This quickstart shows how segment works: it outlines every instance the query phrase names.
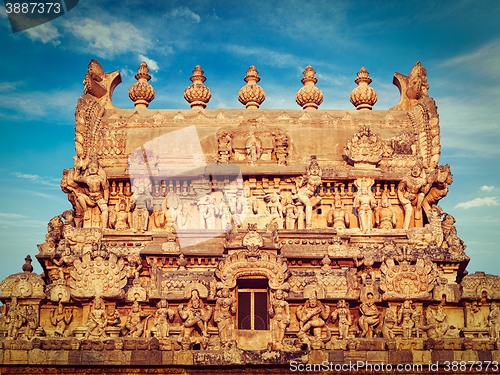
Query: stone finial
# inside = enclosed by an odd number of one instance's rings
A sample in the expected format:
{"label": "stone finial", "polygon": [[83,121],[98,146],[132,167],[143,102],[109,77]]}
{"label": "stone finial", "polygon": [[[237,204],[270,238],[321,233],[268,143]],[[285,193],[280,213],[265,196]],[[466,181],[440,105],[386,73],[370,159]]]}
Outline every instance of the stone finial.
{"label": "stone finial", "polygon": [[308,65],[303,72],[304,78],[301,79],[301,82],[305,85],[296,93],[296,102],[304,109],[317,109],[323,100],[323,95],[321,90],[314,85],[317,83],[317,79],[315,76],[316,73],[310,65]]}
{"label": "stone finial", "polygon": [[193,83],[185,89],[184,94],[184,99],[190,103],[192,109],[204,109],[211,98],[211,92],[209,88],[203,84],[206,80],[206,77],[203,76],[204,72],[199,64],[197,65],[193,71],[193,76],[190,77],[190,79]]}
{"label": "stone finial", "polygon": [[24,273],[31,273],[33,270],[33,266],[31,265],[32,261],[32,259],[30,255],[26,255],[28,256],[25,259],[25,264],[23,264],[22,269]]}
{"label": "stone finial", "polygon": [[148,74],[149,70],[147,63],[143,61],[140,65],[138,72],[134,77],[139,81],[130,87],[129,92],[129,96],[132,101],[134,101],[136,108],[147,108],[149,104],[155,97],[155,91],[151,85],[147,81],[151,80],[151,76]]}
{"label": "stone finial", "polygon": [[263,89],[257,84],[260,80],[260,77],[258,76],[258,72],[253,64],[246,73],[248,73],[244,79],[248,84],[241,88],[238,94],[238,98],[241,103],[245,105],[247,109],[258,109],[260,105],[265,99],[265,93]]}
{"label": "stone finial", "polygon": [[375,90],[369,86],[368,86],[372,81],[367,70],[363,66],[357,74],[359,76],[355,79],[355,83],[359,85],[352,91],[350,95],[350,99],[351,103],[355,106],[357,110],[371,110],[373,106],[377,101],[377,94]]}

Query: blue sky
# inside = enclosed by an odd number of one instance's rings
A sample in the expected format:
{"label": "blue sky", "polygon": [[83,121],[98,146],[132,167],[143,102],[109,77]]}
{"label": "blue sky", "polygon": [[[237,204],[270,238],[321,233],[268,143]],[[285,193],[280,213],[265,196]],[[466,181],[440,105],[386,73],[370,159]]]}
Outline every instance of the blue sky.
{"label": "blue sky", "polygon": [[0,279],[20,270],[25,256],[38,254],[36,244],[44,241],[47,221],[71,206],[59,187],[62,170],[73,166],[74,146],[74,108],[83,90],[82,81],[91,58],[96,58],[107,72],[119,69],[124,82],[114,92],[113,101],[117,107],[134,108],[127,94],[141,61],[148,61],[156,97],[149,107],[153,109],[188,109],[183,94],[195,65],[201,64],[213,95],[208,108],[243,108],[236,98],[247,69],[252,64],[257,67],[266,96],[262,109],[298,109],[295,99],[305,65],[312,64],[325,98],[319,109],[353,109],[348,95],[356,85],[353,81],[362,65],[368,69],[379,98],[373,109],[385,110],[397,104],[400,92],[391,82],[395,71],[406,75],[419,59],[428,71],[429,94],[437,101],[442,137],[441,164],[450,163],[454,178],[448,196],[441,201],[442,208],[457,219],[458,234],[468,246],[466,252],[471,257],[468,272],[500,273],[500,186],[498,162],[500,155],[500,1],[490,1],[321,1],[248,1],[244,3],[221,1],[102,1],[80,0],[79,4],[67,14],[39,27],[13,34],[3,8],[0,12],[0,70],[0,122],[3,134],[0,143]]}

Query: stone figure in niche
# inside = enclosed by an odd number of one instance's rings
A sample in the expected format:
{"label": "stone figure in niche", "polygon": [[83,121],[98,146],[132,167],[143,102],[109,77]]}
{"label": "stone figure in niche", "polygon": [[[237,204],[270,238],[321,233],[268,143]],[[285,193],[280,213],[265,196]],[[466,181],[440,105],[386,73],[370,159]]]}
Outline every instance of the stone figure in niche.
{"label": "stone figure in niche", "polygon": [[431,187],[429,191],[425,196],[422,202],[422,208],[428,217],[430,215],[431,207],[439,202],[439,200],[446,196],[448,192],[449,187],[453,182],[453,176],[451,173],[450,166],[451,165],[448,164],[439,166],[434,170],[430,173],[427,179],[428,185]]}
{"label": "stone figure in niche", "polygon": [[226,231],[231,229],[232,228],[231,221],[232,218],[230,208],[227,203],[222,200],[220,204],[218,209],[219,215],[221,222],[221,229],[226,230]]}
{"label": "stone figure in niche", "polygon": [[[181,304],[178,307],[178,312],[183,322],[181,329],[181,333],[178,338],[178,342],[180,343],[184,350],[189,350],[193,344],[199,342],[203,348],[206,348],[209,338],[207,330],[207,323],[212,314],[212,308],[209,306],[205,307],[199,295],[198,290],[192,290],[191,298],[186,307]],[[192,336],[195,329],[199,329],[201,336],[200,340]]]}
{"label": "stone figure in niche", "polygon": [[500,311],[496,303],[492,302],[490,306],[490,311],[488,317],[488,329],[490,338],[496,340],[499,338],[500,334]]}
{"label": "stone figure in niche", "polygon": [[8,310],[5,318],[5,322],[7,325],[7,334],[8,338],[17,338],[20,329],[23,325],[25,321],[25,318],[20,306],[18,304],[17,297],[12,297],[11,303]]}
{"label": "stone figure in niche", "polygon": [[357,209],[359,221],[359,226],[360,230],[364,233],[368,233],[372,231],[373,227],[373,210],[376,206],[375,199],[371,187],[373,184],[373,179],[365,178],[360,178],[355,181],[355,184],[358,189],[358,191],[354,200],[354,207]]}
{"label": "stone figure in niche", "polygon": [[245,148],[246,150],[247,160],[252,164],[258,160],[259,160],[262,154],[262,144],[261,140],[253,135],[246,140]]}
{"label": "stone figure in niche", "polygon": [[402,329],[402,335],[403,339],[407,339],[411,338],[413,329],[415,325],[415,320],[416,313],[415,308],[412,307],[412,300],[405,300],[402,305],[398,312],[398,323]]}
{"label": "stone figure in niche", "polygon": [[278,193],[268,194],[265,198],[266,204],[266,215],[268,218],[268,228],[273,224],[277,225],[278,229],[283,229],[283,216],[282,207],[280,203],[280,197]]}
{"label": "stone figure in niche", "polygon": [[271,319],[271,331],[273,350],[279,350],[283,349],[283,341],[285,333],[286,328],[290,323],[290,312],[289,305],[287,301],[285,301],[286,293],[283,289],[277,289],[274,293],[274,298],[272,298],[269,310],[269,316]]}
{"label": "stone figure in niche", "polygon": [[116,309],[114,304],[110,304],[106,310],[106,323],[107,327],[116,327],[120,325],[121,321],[120,315],[118,311]]}
{"label": "stone figure in niche", "polygon": [[57,309],[53,308],[50,317],[50,321],[52,325],[56,327],[54,333],[55,336],[61,337],[65,336],[66,331],[73,318],[73,310],[69,308],[65,308],[60,300]]}
{"label": "stone figure in niche", "polygon": [[287,150],[289,145],[287,136],[284,134],[279,134],[275,137],[274,142],[274,151],[278,165],[285,165],[287,164],[287,160],[288,152]]}
{"label": "stone figure in niche", "polygon": [[297,208],[293,202],[292,198],[290,196],[286,198],[285,203],[284,209],[285,221],[285,225],[286,229],[295,229],[295,224],[297,220],[298,216]]}
{"label": "stone figure in niche", "polygon": [[340,193],[337,191],[335,195],[333,207],[331,207],[328,213],[327,220],[327,226],[333,226],[334,229],[339,230],[343,230],[350,225],[350,221],[349,214],[344,208],[341,200]]}
{"label": "stone figure in niche", "polygon": [[74,215],[74,211],[72,210],[65,210],[62,215],[64,219],[64,223],[62,231],[62,238],[66,238],[70,233],[74,232],[74,228],[76,227],[75,222]]}
{"label": "stone figure in niche", "polygon": [[412,168],[410,173],[404,177],[398,185],[397,192],[398,198],[404,209],[404,218],[403,229],[408,229],[410,224],[412,212],[412,207],[415,206],[415,220],[421,219],[421,209],[424,198],[424,194],[423,189],[426,184],[426,176],[425,171],[420,162],[416,162]]}
{"label": "stone figure in niche", "polygon": [[441,222],[441,226],[443,233],[444,240],[442,244],[442,248],[450,248],[455,253],[459,253],[465,249],[465,246],[462,240],[458,237],[456,228],[453,224],[456,222],[455,218],[451,215],[445,213]]}
{"label": "stone figure in niche", "polygon": [[127,256],[128,266],[129,270],[129,274],[130,276],[134,275],[134,279],[139,279],[139,274],[143,267],[142,262],[142,260],[139,253],[135,252],[129,252]]}
{"label": "stone figure in niche", "polygon": [[219,297],[217,299],[214,314],[214,321],[217,325],[219,333],[220,342],[222,348],[228,348],[234,340],[233,333],[234,321],[234,317],[236,313],[237,301],[231,294],[229,288],[224,287],[218,292]]}
{"label": "stone figure in niche", "polygon": [[133,180],[132,189],[133,194],[131,198],[132,220],[132,226],[136,231],[143,232],[148,231],[149,213],[153,208],[151,193],[151,183],[149,179],[143,178],[138,178]]}
{"label": "stone figure in niche", "polygon": [[77,258],[72,254],[71,248],[68,242],[64,240],[64,249],[59,259],[55,259],[55,253],[51,258],[52,263],[58,267],[59,275],[59,279],[65,280],[64,273],[69,273],[69,269],[73,264]]}
{"label": "stone figure in niche", "polygon": [[172,323],[175,316],[174,310],[168,308],[168,303],[164,298],[158,302],[156,311],[154,317],[154,323],[153,328],[150,330],[154,337],[161,338],[165,338],[169,336],[169,322]]}
{"label": "stone figure in niche", "polygon": [[87,330],[85,335],[85,339],[97,339],[105,337],[105,327],[107,326],[106,313],[102,301],[100,297],[96,297],[92,308],[89,314],[88,321],[86,328]]}
{"label": "stone figure in niche", "polygon": [[247,206],[247,199],[242,190],[237,190],[235,198],[230,200],[230,208],[235,226],[240,227],[243,222],[248,214],[250,213],[250,209]]}
{"label": "stone figure in niche", "polygon": [[305,216],[304,207],[300,202],[296,205],[297,211],[297,229],[305,229]]}
{"label": "stone figure in niche", "polygon": [[332,322],[335,322],[338,318],[339,324],[339,337],[341,340],[349,338],[349,329],[352,324],[352,317],[350,312],[348,303],[344,300],[339,300],[336,310],[332,311],[331,318]]}
{"label": "stone figure in niche", "polygon": [[427,337],[435,339],[443,338],[451,326],[445,322],[447,317],[441,304],[437,308],[433,308],[429,306],[426,313],[427,326],[419,327],[427,332]]}
{"label": "stone figure in niche", "polygon": [[39,327],[39,317],[37,309],[32,305],[28,305],[27,307],[26,305],[23,315],[26,321],[26,338],[30,338],[34,337],[36,331]]}
{"label": "stone figure in niche", "polygon": [[130,211],[130,207],[125,198],[122,198],[116,203],[114,211],[111,211],[110,216],[109,223],[111,227],[118,231],[128,230],[130,228],[130,224],[132,220],[132,215]]}
{"label": "stone figure in niche", "polygon": [[109,190],[109,185],[108,180],[104,171],[99,165],[96,154],[92,154],[91,160],[83,174],[80,168],[75,168],[74,181],[85,184],[88,189],[88,194],[77,194],[78,200],[84,212],[84,223],[91,220],[91,208],[98,207],[101,213],[101,229],[106,229],[108,226],[108,212]]}
{"label": "stone figure in niche", "polygon": [[382,230],[390,230],[394,228],[396,224],[396,213],[391,207],[386,189],[384,191],[381,198],[380,205],[375,211],[375,218],[377,227]]}
{"label": "stone figure in niche", "polygon": [[[321,303],[317,298],[315,291],[305,304],[297,308],[296,315],[299,322],[299,331],[297,335],[302,342],[307,344],[311,344],[311,348],[316,349],[320,349],[324,347],[323,343],[324,339],[321,337],[322,329],[325,325],[330,313],[330,307]],[[328,342],[331,336],[328,326],[327,328],[327,340]],[[314,331],[312,336],[308,335],[311,328]]]}
{"label": "stone figure in niche", "polygon": [[373,293],[367,293],[365,300],[361,305],[359,309],[360,317],[359,321],[359,325],[362,331],[361,333],[361,337],[373,338],[373,330],[380,322],[380,312],[375,304],[375,299]]}
{"label": "stone figure in niche", "polygon": [[145,318],[151,315],[146,312],[143,312],[140,305],[136,300],[135,300],[129,313],[122,333],[125,333],[125,336],[130,337],[141,337],[144,330],[144,326],[142,322],[144,318]]}
{"label": "stone figure in niche", "polygon": [[210,196],[206,195],[205,196],[197,200],[196,205],[198,206],[199,220],[199,228],[202,229],[207,229],[206,223],[207,209],[209,197]]}
{"label": "stone figure in niche", "polygon": [[385,312],[385,315],[382,327],[382,333],[383,337],[385,340],[390,341],[395,339],[395,335],[394,331],[393,331],[396,325],[396,316],[395,312],[391,309],[387,308]]}
{"label": "stone figure in niche", "polygon": [[162,205],[155,205],[152,216],[152,221],[151,226],[154,230],[159,231],[164,230],[166,225],[167,218],[166,211],[160,206]]}
{"label": "stone figure in niche", "polygon": [[216,197],[213,195],[209,195],[208,197],[205,215],[203,216],[205,217],[206,229],[216,229],[216,217],[219,213],[218,208],[216,204]]}
{"label": "stone figure in niche", "polygon": [[[297,189],[297,197],[299,201],[305,208],[305,218],[306,228],[312,228],[312,211],[313,203],[311,202],[311,198],[315,193],[316,189],[321,185],[321,181],[322,171],[317,162],[315,154],[313,155],[309,166],[307,169],[307,174],[302,176],[296,183]],[[299,230],[301,224],[299,218]]]}

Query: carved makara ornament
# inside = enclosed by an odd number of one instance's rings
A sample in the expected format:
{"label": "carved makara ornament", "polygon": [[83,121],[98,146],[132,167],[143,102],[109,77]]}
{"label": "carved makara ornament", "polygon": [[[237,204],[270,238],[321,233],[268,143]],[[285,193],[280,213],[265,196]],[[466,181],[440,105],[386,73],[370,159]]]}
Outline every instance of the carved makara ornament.
{"label": "carved makara ornament", "polygon": [[419,60],[412,69],[408,77],[399,73],[394,74],[393,84],[397,86],[400,91],[401,97],[400,102],[390,110],[411,110],[423,98],[428,97],[428,92],[429,86],[427,82],[427,73],[425,68],[421,64]]}
{"label": "carved makara ornament", "polygon": [[193,83],[185,89],[184,93],[184,97],[187,102],[190,103],[192,109],[204,109],[211,98],[211,92],[209,88],[203,84],[206,80],[206,77],[203,76],[204,72],[199,64],[197,65],[193,71],[193,76],[190,77],[190,79]]}
{"label": "carved makara ornament", "polygon": [[373,106],[377,101],[377,94],[375,90],[371,87],[369,85],[372,81],[366,68],[362,67],[358,73],[355,82],[358,86],[352,91],[350,95],[350,99],[351,103],[355,106],[357,110],[371,110]]}
{"label": "carved makara ornament", "polygon": [[144,109],[148,107],[150,102],[155,98],[155,90],[148,82],[152,77],[148,74],[149,70],[146,62],[142,61],[140,65],[138,72],[134,77],[139,81],[131,86],[129,90],[129,96],[132,101],[134,101],[135,107],[139,109]]}
{"label": "carved makara ornament", "polygon": [[316,73],[310,65],[308,65],[303,72],[304,78],[301,79],[301,82],[305,85],[296,93],[296,100],[297,104],[301,106],[304,110],[309,109],[317,109],[323,100],[323,95],[321,90],[315,86],[318,80],[315,76]]}
{"label": "carved makara ornament", "polygon": [[265,93],[263,89],[257,84],[260,80],[260,77],[258,76],[258,72],[253,64],[247,72],[247,74],[244,79],[248,84],[239,90],[238,97],[239,101],[246,106],[247,109],[258,109],[259,107],[265,99]]}
{"label": "carved makara ornament", "polygon": [[354,134],[351,140],[348,140],[344,151],[349,160],[356,166],[375,166],[381,161],[384,151],[384,143],[379,135],[371,131],[369,126],[365,125],[361,125],[359,129],[358,133]]}

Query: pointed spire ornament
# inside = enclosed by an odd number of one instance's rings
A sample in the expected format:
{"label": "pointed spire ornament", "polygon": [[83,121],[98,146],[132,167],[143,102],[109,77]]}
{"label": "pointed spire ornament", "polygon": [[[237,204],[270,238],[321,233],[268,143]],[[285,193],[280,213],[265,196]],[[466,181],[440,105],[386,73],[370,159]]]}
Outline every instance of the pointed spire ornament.
{"label": "pointed spire ornament", "polygon": [[301,82],[305,85],[296,93],[296,100],[297,104],[301,106],[304,110],[309,109],[317,109],[323,100],[323,95],[321,90],[315,86],[318,80],[315,76],[316,73],[310,65],[308,65],[303,72],[304,78],[301,79]]}
{"label": "pointed spire ornament", "polygon": [[246,73],[246,77],[244,79],[248,84],[241,88],[238,94],[238,98],[241,103],[245,105],[247,109],[258,109],[259,107],[265,99],[265,93],[263,89],[257,84],[260,80],[260,77],[258,76],[258,72],[253,64]]}
{"label": "pointed spire ornament", "polygon": [[359,76],[355,79],[355,83],[359,85],[352,91],[350,95],[350,99],[351,103],[355,106],[357,110],[371,110],[373,106],[377,101],[377,93],[372,87],[368,86],[372,81],[367,70],[363,66],[357,74]]}
{"label": "pointed spire ornament", "polygon": [[131,86],[129,90],[129,96],[132,101],[134,101],[135,107],[139,109],[141,108],[144,109],[148,107],[150,102],[155,98],[155,91],[151,85],[147,82],[152,78],[148,73],[149,69],[146,62],[142,61],[140,65],[138,72],[134,77],[139,81]]}
{"label": "pointed spire ornament", "polygon": [[203,84],[206,80],[206,77],[203,76],[204,72],[199,64],[197,65],[193,71],[193,76],[190,77],[190,79],[193,83],[185,89],[184,94],[184,99],[190,103],[192,109],[205,109],[207,104],[211,98],[211,92],[209,88]]}

